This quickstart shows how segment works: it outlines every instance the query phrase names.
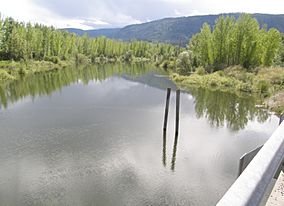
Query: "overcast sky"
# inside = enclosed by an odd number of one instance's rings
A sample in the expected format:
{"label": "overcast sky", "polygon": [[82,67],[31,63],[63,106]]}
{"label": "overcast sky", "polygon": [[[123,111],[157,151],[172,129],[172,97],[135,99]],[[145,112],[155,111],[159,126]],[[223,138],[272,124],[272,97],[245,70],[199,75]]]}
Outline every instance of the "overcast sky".
{"label": "overcast sky", "polygon": [[2,16],[10,16],[20,21],[31,22],[37,22],[49,25],[53,25],[58,28],[62,28],[69,27],[85,29],[120,27],[131,24],[140,23],[163,18],[168,17],[186,16],[235,12],[262,13],[277,14],[284,13],[284,0],[0,0],[0,11]]}

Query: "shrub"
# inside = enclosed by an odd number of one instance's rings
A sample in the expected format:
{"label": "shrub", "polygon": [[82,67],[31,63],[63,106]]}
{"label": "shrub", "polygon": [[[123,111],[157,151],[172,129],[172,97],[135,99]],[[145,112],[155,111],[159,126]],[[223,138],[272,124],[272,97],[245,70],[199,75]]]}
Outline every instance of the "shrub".
{"label": "shrub", "polygon": [[172,73],[174,74],[171,74],[171,78],[175,81],[177,82],[181,82],[190,78],[191,77],[185,76],[183,76],[176,73]]}
{"label": "shrub", "polygon": [[234,85],[234,81],[231,79],[226,77],[222,77],[220,80],[221,85],[224,87],[233,87]]}
{"label": "shrub", "polygon": [[182,74],[188,74],[193,70],[192,63],[192,53],[188,51],[183,51],[185,52],[180,53],[176,61],[176,64],[178,68],[177,71]]}
{"label": "shrub", "polygon": [[160,66],[162,68],[165,70],[167,70],[169,67],[169,62],[170,61],[166,60],[165,61],[164,60]]}
{"label": "shrub", "polygon": [[91,63],[91,59],[86,56],[83,54],[77,54],[75,57],[75,62],[77,65],[82,64],[84,65],[89,64]]}
{"label": "shrub", "polygon": [[18,74],[21,76],[25,75],[27,72],[25,68],[21,66],[18,70]]}
{"label": "shrub", "polygon": [[205,67],[198,67],[195,72],[196,74],[201,75],[201,76],[206,74],[206,72],[204,68]]}
{"label": "shrub", "polygon": [[132,61],[133,57],[133,53],[132,50],[130,50],[126,52],[123,56],[123,60],[128,62]]}
{"label": "shrub", "polygon": [[218,78],[214,77],[213,78],[213,74],[212,76],[208,78],[207,82],[209,86],[213,87],[217,87],[219,84]]}
{"label": "shrub", "polygon": [[60,58],[56,56],[52,56],[48,57],[48,56],[44,58],[45,61],[49,61],[55,64],[58,64],[60,62]]}
{"label": "shrub", "polygon": [[224,71],[220,70],[214,73],[217,74],[222,77],[226,76],[225,75]]}
{"label": "shrub", "polygon": [[254,90],[254,91],[262,93],[267,93],[269,91],[269,87],[270,85],[268,81],[264,79],[259,79],[258,81],[257,79],[253,86]]}
{"label": "shrub", "polygon": [[242,82],[238,84],[237,87],[238,90],[244,92],[252,92],[252,85],[249,83],[244,83]]}
{"label": "shrub", "polygon": [[0,70],[0,81],[6,81],[16,79],[11,75],[6,72],[8,71],[2,70]]}

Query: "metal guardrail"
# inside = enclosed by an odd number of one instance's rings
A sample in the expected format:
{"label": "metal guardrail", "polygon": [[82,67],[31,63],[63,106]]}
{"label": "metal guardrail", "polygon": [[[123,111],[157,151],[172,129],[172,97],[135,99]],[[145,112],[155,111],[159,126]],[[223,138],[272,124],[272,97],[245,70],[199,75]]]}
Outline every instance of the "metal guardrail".
{"label": "metal guardrail", "polygon": [[217,206],[258,206],[260,203],[265,193],[267,188],[278,169],[281,163],[284,156],[284,123],[281,123],[280,125],[264,145],[246,168],[217,204]]}

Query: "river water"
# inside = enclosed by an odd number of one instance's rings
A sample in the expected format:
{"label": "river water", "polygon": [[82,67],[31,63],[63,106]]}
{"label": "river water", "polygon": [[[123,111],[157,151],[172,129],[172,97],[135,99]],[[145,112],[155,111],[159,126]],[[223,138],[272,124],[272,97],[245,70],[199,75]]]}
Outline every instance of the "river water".
{"label": "river water", "polygon": [[[70,68],[59,71],[28,77],[0,88],[0,143],[0,200],[2,205],[93,205],[97,206],[112,205],[118,206],[123,205],[214,205],[236,179],[238,170],[238,159],[245,153],[263,144],[278,126],[278,118],[266,111],[255,106],[258,100],[251,96],[238,96],[230,93],[196,89],[181,93],[180,126],[178,138],[174,137],[175,105],[175,84],[167,78],[166,73],[147,65],[105,65],[86,68]],[[166,92],[167,87],[172,88],[167,134],[162,133]]]}

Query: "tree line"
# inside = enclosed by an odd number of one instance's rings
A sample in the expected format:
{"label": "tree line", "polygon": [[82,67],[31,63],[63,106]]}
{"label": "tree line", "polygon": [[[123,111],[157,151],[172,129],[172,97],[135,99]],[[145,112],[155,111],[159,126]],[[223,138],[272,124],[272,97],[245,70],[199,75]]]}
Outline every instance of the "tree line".
{"label": "tree line", "polygon": [[237,20],[233,17],[226,17],[222,16],[217,19],[214,28],[212,29],[209,24],[205,23],[198,34],[194,35],[189,42],[188,49],[191,67],[203,66],[208,71],[215,71],[234,65],[240,65],[249,70],[259,66],[271,66],[276,64],[280,64],[284,62],[284,38],[278,30],[273,28],[268,30],[266,26],[261,27],[255,18],[248,14],[243,14]]}
{"label": "tree line", "polygon": [[82,36],[78,36],[72,33],[39,24],[24,23],[15,21],[13,18],[0,18],[0,60],[13,60],[17,61],[22,60],[50,60],[54,61],[61,60],[65,60],[82,55],[86,56],[93,62],[97,57],[112,58],[116,58],[120,57],[129,62],[133,57],[145,58],[157,61],[162,61],[172,56],[176,56],[178,51],[176,47],[169,44],[153,43],[142,41],[138,41],[124,42],[117,40],[108,39],[104,37],[90,38],[86,35]]}
{"label": "tree line", "polygon": [[219,70],[234,65],[241,65],[249,71],[256,67],[263,66],[284,65],[284,36],[277,30],[273,28],[268,30],[266,26],[261,27],[256,19],[247,14],[243,14],[238,18],[221,16],[216,21],[215,25],[212,29],[209,24],[205,22],[199,34],[194,35],[190,40],[187,48],[179,48],[171,44],[144,42],[146,41],[135,41],[125,42],[117,40],[109,39],[105,37],[91,38],[86,35],[80,36],[61,30],[39,24],[35,24],[18,22],[11,18],[0,18],[0,60],[44,60],[51,61],[55,63],[61,60],[68,60],[73,58],[80,63],[84,58],[93,63],[97,62],[98,58],[107,59],[111,59],[115,61],[119,58],[125,61],[130,61],[134,58],[143,58],[148,59],[165,68],[170,68],[175,69],[179,72],[184,73],[195,70],[198,67],[202,66],[209,72]]}

